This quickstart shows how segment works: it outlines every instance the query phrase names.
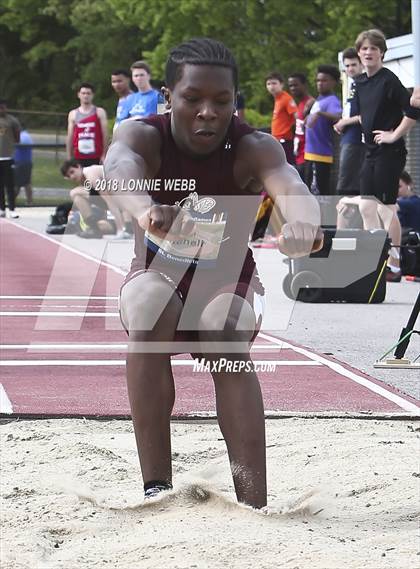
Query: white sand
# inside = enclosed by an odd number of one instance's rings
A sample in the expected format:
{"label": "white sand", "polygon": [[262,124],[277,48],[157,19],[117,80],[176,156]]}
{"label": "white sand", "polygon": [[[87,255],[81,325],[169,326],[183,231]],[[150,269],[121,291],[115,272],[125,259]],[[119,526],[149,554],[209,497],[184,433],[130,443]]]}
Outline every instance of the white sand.
{"label": "white sand", "polygon": [[[267,430],[270,514],[265,515],[235,504],[224,445],[217,425],[208,423],[173,423],[174,478],[176,491],[142,506],[142,487],[131,423],[124,421],[53,420],[12,422],[1,425],[2,507],[2,568],[54,569],[93,568],[164,568],[317,569],[418,568],[420,564],[418,545],[419,489],[418,458],[420,427],[416,422],[336,419],[284,419],[267,421]],[[200,477],[205,480],[196,484],[191,481]]]}

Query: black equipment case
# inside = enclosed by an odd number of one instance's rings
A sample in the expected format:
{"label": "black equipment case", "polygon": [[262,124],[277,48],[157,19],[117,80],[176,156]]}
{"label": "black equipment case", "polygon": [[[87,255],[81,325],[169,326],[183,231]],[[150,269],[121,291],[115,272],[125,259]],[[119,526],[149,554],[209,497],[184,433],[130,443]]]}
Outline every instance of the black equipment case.
{"label": "black equipment case", "polygon": [[283,289],[287,297],[305,302],[332,302],[379,303],[384,301],[386,290],[386,263],[390,246],[390,242],[385,230],[338,229],[330,227],[323,227],[324,235],[324,245],[321,251],[296,259],[288,259],[289,271],[283,282]]}

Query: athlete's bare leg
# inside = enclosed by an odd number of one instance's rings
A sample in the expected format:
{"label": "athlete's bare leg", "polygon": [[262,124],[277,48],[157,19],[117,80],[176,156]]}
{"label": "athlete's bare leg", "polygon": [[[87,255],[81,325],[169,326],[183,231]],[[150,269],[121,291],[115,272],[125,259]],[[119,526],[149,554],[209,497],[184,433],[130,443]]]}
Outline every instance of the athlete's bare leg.
{"label": "athlete's bare leg", "polygon": [[124,227],[124,223],[122,214],[120,209],[112,198],[103,193],[102,197],[106,203],[109,210],[112,214],[114,218],[117,232],[123,231]]}
{"label": "athlete's bare leg", "polygon": [[182,303],[170,285],[157,273],[150,272],[139,275],[124,286],[121,295],[121,312],[122,320],[129,332],[129,349],[127,357],[127,385],[137,445],[144,483],[156,480],[171,483],[172,479],[170,425],[170,420],[175,397],[174,384],[169,353],[144,353],[146,342],[172,341],[182,308]]}
{"label": "athlete's bare leg", "polygon": [[[265,432],[264,410],[259,381],[254,371],[244,371],[230,372],[222,371],[212,373],[215,386],[218,422],[226,442],[231,466],[236,494],[239,501],[257,508],[265,506],[267,502],[266,473]],[[217,353],[208,352],[204,357],[212,362],[224,358],[230,361],[251,362],[249,351],[250,342],[256,324],[254,311],[248,302],[236,295],[230,294],[222,294],[209,303],[203,312],[200,323],[200,340],[204,342],[217,341],[221,352]],[[233,341],[243,343],[243,350],[239,353],[229,353],[229,343]]]}
{"label": "athlete's bare leg", "polygon": [[80,212],[81,216],[86,220],[92,214],[92,210],[89,201],[89,193],[82,187],[76,187],[70,191],[70,196],[73,202]]}

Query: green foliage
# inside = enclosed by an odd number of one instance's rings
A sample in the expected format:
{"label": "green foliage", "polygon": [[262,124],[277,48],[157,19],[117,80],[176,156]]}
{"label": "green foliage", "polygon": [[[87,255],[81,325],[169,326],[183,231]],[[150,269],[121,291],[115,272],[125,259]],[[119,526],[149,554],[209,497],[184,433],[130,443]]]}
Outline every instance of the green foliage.
{"label": "green foliage", "polygon": [[253,109],[247,107],[245,110],[245,121],[252,126],[259,128],[265,127],[270,127],[271,123],[271,114],[263,114]]}
{"label": "green foliage", "polygon": [[317,65],[321,63],[337,64],[337,53],[352,44],[360,30],[378,26],[389,37],[410,32],[410,0],[269,0],[3,0],[0,10],[0,95],[10,98],[10,106],[65,112],[76,105],[75,88],[82,79],[93,82],[97,88],[96,102],[106,108],[110,115],[114,115],[116,99],[110,85],[110,73],[115,66],[128,68],[135,59],[144,58],[149,61],[156,79],[163,79],[165,62],[169,49],[181,41],[196,36],[210,36],[225,42],[234,52],[240,68],[240,83],[249,107],[261,113],[270,113],[273,102],[265,90],[264,75],[275,68],[286,76],[293,71],[306,72],[312,85]]}

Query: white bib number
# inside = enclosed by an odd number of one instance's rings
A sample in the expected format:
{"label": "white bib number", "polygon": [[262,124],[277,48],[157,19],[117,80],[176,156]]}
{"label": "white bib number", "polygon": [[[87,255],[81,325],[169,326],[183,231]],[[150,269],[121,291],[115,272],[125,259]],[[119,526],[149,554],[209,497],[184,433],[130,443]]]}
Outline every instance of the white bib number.
{"label": "white bib number", "polygon": [[95,144],[94,139],[87,139],[79,138],[78,143],[78,151],[82,154],[91,154],[95,153]]}

